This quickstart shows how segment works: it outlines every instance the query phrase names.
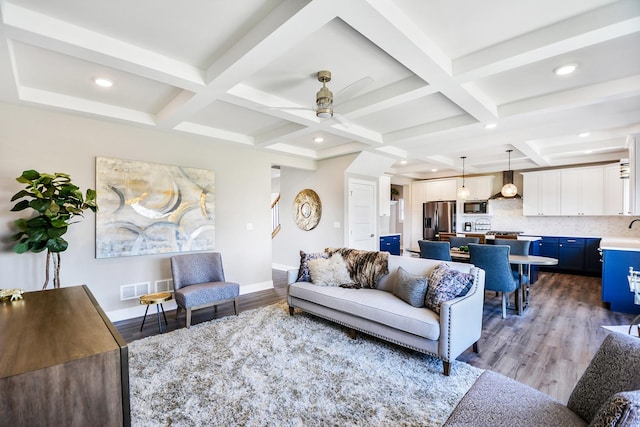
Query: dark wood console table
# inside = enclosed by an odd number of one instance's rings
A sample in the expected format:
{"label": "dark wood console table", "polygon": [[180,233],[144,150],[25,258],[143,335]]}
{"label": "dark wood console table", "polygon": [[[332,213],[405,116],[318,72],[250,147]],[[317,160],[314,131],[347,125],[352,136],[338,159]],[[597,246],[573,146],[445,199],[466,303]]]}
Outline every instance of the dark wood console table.
{"label": "dark wood console table", "polygon": [[130,426],[130,414],[128,364],[128,349],[126,343],[102,310],[86,285],[24,293],[24,300],[0,302],[0,403],[0,417],[16,426],[98,426]]}

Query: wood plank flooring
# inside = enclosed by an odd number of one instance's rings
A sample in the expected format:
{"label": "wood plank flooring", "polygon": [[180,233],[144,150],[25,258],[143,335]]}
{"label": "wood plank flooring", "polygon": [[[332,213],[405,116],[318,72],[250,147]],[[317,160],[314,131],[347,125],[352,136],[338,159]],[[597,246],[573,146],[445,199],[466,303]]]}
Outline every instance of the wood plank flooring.
{"label": "wood plank flooring", "polygon": [[[483,369],[490,369],[529,385],[565,403],[577,381],[608,332],[601,325],[628,324],[634,316],[610,311],[600,303],[601,287],[601,278],[554,273],[541,273],[539,280],[531,287],[531,305],[522,317],[509,310],[506,319],[502,319],[500,299],[492,292],[487,292],[484,312],[482,337],[479,342],[480,354],[468,350],[457,359]],[[244,311],[286,300],[286,276],[282,271],[273,270],[274,288],[250,294],[240,296],[240,310]],[[139,332],[142,317],[114,323],[127,342],[148,336],[158,334],[157,319],[154,312],[152,317],[148,317],[143,331]],[[193,324],[232,314],[232,304],[227,304],[219,307],[215,314],[211,308],[195,311],[193,315]],[[173,330],[184,327],[184,316],[176,321],[174,311],[166,313],[170,325],[164,330]]]}

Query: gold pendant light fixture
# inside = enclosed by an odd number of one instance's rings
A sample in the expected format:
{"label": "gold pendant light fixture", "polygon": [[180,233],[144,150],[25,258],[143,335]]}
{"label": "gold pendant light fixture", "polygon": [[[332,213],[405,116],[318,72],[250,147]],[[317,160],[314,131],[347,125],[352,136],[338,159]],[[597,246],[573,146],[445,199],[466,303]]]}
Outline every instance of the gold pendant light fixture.
{"label": "gold pendant light fixture", "polygon": [[463,165],[462,172],[462,187],[460,187],[457,191],[457,198],[460,199],[464,200],[469,198],[470,196],[470,190],[466,187],[465,186],[465,163],[466,155],[461,157]]}
{"label": "gold pendant light fixture", "polygon": [[[501,194],[506,198],[510,198],[516,196],[516,195],[518,191],[517,187],[512,182],[508,183],[505,183],[501,190]],[[510,158],[511,152],[514,150],[508,149],[510,150],[506,150],[509,156],[509,160],[508,167],[509,176],[513,176],[510,166]]]}

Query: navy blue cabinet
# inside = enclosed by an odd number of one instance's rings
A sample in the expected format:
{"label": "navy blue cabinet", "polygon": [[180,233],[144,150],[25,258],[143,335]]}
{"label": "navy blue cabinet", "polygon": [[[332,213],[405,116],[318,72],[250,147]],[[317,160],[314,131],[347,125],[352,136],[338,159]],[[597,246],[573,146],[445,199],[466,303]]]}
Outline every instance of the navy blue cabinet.
{"label": "navy blue cabinet", "polygon": [[627,277],[630,266],[635,270],[640,270],[640,251],[630,251],[610,250],[604,249],[603,254],[602,302],[609,303],[611,311],[635,314],[640,314],[640,306],[634,304],[634,294],[630,291]]}
{"label": "navy blue cabinet", "polygon": [[380,236],[380,251],[386,251],[393,255],[400,255],[400,235],[389,235],[385,236]]}
{"label": "navy blue cabinet", "polygon": [[560,237],[558,240],[558,263],[557,268],[561,270],[580,272],[584,271],[584,238],[572,238]]}
{"label": "navy blue cabinet", "polygon": [[558,259],[558,238],[552,237],[543,236],[541,240],[537,241],[537,245],[538,247],[537,251],[539,256],[549,257]]}
{"label": "navy blue cabinet", "polygon": [[599,249],[601,239],[597,238],[586,238],[585,241],[584,252],[585,272],[596,275],[602,275],[602,260],[601,255]]}

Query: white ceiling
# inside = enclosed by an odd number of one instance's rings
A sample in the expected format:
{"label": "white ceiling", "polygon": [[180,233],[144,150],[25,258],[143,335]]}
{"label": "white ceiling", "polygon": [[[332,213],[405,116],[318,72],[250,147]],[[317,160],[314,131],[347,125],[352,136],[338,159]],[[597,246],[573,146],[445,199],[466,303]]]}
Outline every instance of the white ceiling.
{"label": "white ceiling", "polygon": [[[171,0],[113,0],[105,3],[91,0],[0,0],[0,101],[29,104],[132,123],[171,132],[185,132],[209,137],[212,144],[226,141],[316,159],[320,159],[367,150],[395,159],[391,173],[419,179],[460,172],[464,155],[467,173],[488,173],[507,169],[507,149],[512,149],[511,168],[517,170],[612,161],[627,156],[626,136],[640,133],[640,0],[482,0],[288,0],[191,0],[185,4]],[[320,69],[333,72],[328,87],[333,91],[338,119],[319,120],[311,110],[321,84],[315,78]],[[552,69],[566,63],[577,63],[578,70],[570,76],[556,76]],[[114,80],[113,88],[100,88],[92,82],[99,75]],[[315,136],[325,137],[322,143],[313,142]],[[493,129],[484,129],[489,122],[498,125]]]}

